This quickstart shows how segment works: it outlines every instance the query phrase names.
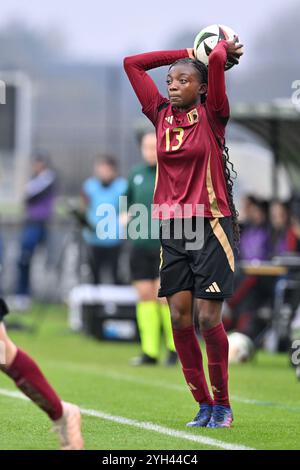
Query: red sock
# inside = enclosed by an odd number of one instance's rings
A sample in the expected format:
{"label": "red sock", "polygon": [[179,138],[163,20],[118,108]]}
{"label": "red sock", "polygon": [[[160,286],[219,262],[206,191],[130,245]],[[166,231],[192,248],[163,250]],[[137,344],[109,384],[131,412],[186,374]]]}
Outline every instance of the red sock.
{"label": "red sock", "polygon": [[18,350],[15,358],[9,369],[3,369],[6,374],[13,380],[14,380],[17,387],[29,398],[46,413],[47,413],[50,419],[56,420],[62,417],[63,411],[61,401],[55,392],[45,378],[37,365],[28,355],[19,349]]}
{"label": "red sock", "polygon": [[182,365],[182,369],[187,383],[196,401],[200,404],[212,404],[213,402],[208,389],[202,362],[202,356],[198,340],[196,336],[194,326],[182,329],[177,329],[173,328],[173,334],[175,346]]}
{"label": "red sock", "polygon": [[202,332],[205,341],[208,359],[208,365],[210,380],[214,396],[214,403],[221,405],[230,406],[228,394],[228,339],[222,323],[213,328]]}

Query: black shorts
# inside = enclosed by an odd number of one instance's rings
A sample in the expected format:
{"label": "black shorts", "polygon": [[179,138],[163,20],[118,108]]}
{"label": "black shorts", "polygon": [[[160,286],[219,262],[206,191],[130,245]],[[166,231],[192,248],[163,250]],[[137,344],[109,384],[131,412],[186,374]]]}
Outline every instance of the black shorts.
{"label": "black shorts", "polygon": [[140,247],[133,246],[131,252],[130,257],[131,281],[150,280],[154,280],[159,278],[160,251],[159,248],[155,249],[151,249]]}
{"label": "black shorts", "polygon": [[0,299],[0,322],[3,321],[4,316],[8,314],[9,312],[9,310],[5,301],[1,298]]}
{"label": "black shorts", "polygon": [[[233,290],[234,265],[233,242],[233,230],[231,217],[207,219],[201,219],[203,230],[198,230],[197,235],[197,245],[193,245],[193,249],[187,249],[187,242],[194,243],[196,238],[186,237],[184,232],[180,239],[175,239],[174,232],[174,220],[162,221],[160,232],[161,248],[160,282],[159,297],[169,296],[177,292],[188,290],[192,291],[195,298],[221,300],[232,296]],[[196,219],[195,216],[192,220],[192,229],[196,230]]]}

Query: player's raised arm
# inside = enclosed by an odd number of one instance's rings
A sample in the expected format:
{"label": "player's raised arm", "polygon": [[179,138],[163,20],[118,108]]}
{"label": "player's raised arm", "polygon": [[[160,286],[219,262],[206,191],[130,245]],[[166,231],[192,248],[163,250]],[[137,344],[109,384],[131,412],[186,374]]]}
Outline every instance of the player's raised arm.
{"label": "player's raised arm", "polygon": [[189,50],[185,49],[180,50],[151,52],[132,56],[124,58],[124,67],[133,88],[142,106],[144,114],[154,123],[155,123],[157,115],[157,109],[162,102],[167,100],[160,94],[158,89],[151,77],[146,73],[148,70],[171,64],[180,58],[189,57]]}
{"label": "player's raised arm", "polygon": [[242,45],[237,43],[236,39],[229,41],[221,40],[211,53],[209,57],[208,78],[208,82],[207,107],[215,113],[224,118],[228,118],[230,113],[228,99],[226,93],[225,66],[228,59],[235,64],[239,64],[239,58],[242,54],[241,49]]}
{"label": "player's raised arm", "polygon": [[229,117],[230,113],[228,99],[226,93],[225,70],[225,66],[227,59],[227,52],[228,44],[225,40],[218,42],[218,44],[211,53],[209,57],[208,74],[208,90],[206,104],[209,109],[215,113],[219,114],[222,117]]}

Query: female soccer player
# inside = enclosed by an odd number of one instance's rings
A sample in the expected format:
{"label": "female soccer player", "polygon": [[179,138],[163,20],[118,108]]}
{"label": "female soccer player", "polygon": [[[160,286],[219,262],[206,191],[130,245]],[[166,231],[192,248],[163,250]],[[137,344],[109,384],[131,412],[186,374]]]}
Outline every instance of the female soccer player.
{"label": "female soccer player", "polygon": [[[197,415],[187,426],[230,427],[233,417],[228,395],[228,340],[221,320],[222,300],[231,296],[234,270],[233,239],[238,239],[237,215],[232,196],[232,181],[227,157],[223,157],[223,147],[225,143],[225,128],[229,118],[229,106],[226,94],[224,69],[227,58],[238,64],[241,46],[236,39],[231,41],[221,40],[210,55],[208,68],[194,58],[192,49],[148,53],[125,58],[124,67],[145,114],[155,126],[157,136],[158,166],[157,183],[154,195],[154,216],[162,218],[161,237],[162,257],[159,296],[167,296],[172,321],[174,340],[187,384],[200,407]],[[204,235],[202,248],[192,249],[185,234],[178,236],[178,219],[183,226],[184,216],[191,219],[194,229],[202,219]],[[201,352],[194,328],[193,315],[194,297],[196,301],[196,309],[199,313],[199,322],[206,345],[209,373],[214,400],[212,400],[204,374]],[[163,65],[171,65],[167,77],[168,99],[163,97],[146,71]],[[204,218],[199,216],[199,210],[202,206]],[[196,233],[197,244],[200,233]],[[169,212],[164,211],[167,205]]]}
{"label": "female soccer player", "polygon": [[81,436],[80,423],[80,411],[78,407],[68,403],[62,402],[45,378],[36,363],[24,352],[15,345],[8,336],[3,321],[4,316],[8,314],[8,309],[4,300],[0,298],[0,369],[15,382],[16,386],[32,401],[45,412],[53,423],[53,430],[58,434],[62,450],[79,450],[83,449],[83,441]]}

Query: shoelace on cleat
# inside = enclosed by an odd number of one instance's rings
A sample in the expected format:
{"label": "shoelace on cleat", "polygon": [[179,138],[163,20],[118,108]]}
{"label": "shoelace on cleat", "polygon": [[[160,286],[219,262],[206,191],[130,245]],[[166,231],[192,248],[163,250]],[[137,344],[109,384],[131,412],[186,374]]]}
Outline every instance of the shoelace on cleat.
{"label": "shoelace on cleat", "polygon": [[194,419],[194,421],[199,421],[201,417],[202,418],[207,418],[211,416],[211,408],[207,407],[203,408],[202,406],[198,412]]}
{"label": "shoelace on cleat", "polygon": [[213,410],[213,414],[212,414],[214,422],[220,422],[224,420],[225,419],[230,418],[230,409],[222,406],[215,406]]}

